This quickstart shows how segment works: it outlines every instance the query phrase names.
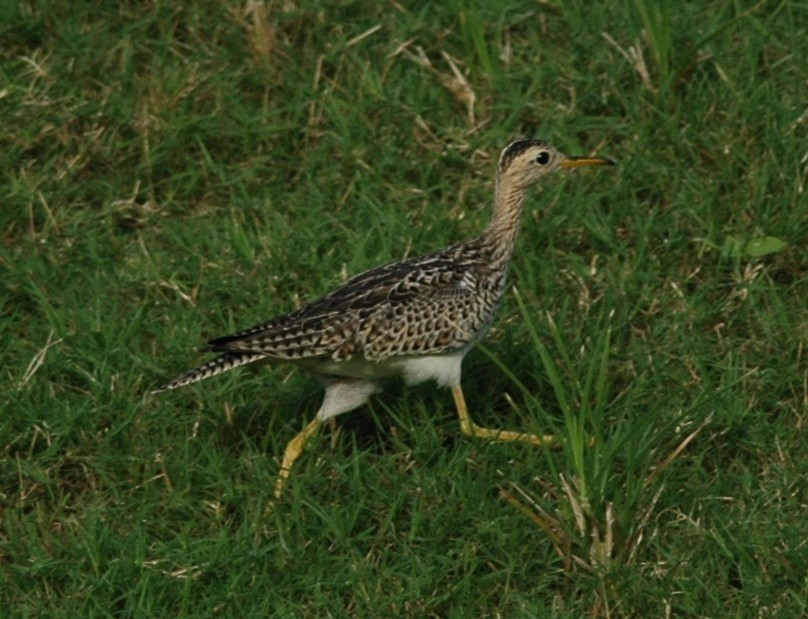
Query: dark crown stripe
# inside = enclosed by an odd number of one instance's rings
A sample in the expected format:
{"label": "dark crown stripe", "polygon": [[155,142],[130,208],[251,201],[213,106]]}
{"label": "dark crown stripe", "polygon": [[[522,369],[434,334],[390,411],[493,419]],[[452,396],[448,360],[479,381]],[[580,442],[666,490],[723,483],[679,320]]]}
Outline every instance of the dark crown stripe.
{"label": "dark crown stripe", "polygon": [[532,147],[544,144],[544,141],[535,139],[522,137],[514,140],[504,148],[501,154],[498,167],[502,171],[508,168],[513,159],[526,150]]}

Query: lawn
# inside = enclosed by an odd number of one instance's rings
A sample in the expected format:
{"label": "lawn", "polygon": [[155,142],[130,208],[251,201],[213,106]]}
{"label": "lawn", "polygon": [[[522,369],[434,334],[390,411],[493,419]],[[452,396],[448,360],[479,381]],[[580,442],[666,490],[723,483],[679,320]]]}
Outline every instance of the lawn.
{"label": "lawn", "polygon": [[[7,2],[0,7],[0,270],[2,416],[0,424],[0,606],[7,617],[799,617],[808,612],[808,350],[808,3],[792,1],[727,2],[396,2]],[[150,391],[201,360],[195,349],[206,341],[298,307],[363,269],[478,235],[490,217],[496,158],[512,136],[543,137],[567,153],[610,156],[619,166],[555,175],[529,196],[505,302],[490,335],[464,362],[464,387],[472,416],[482,425],[557,435],[558,448],[475,440],[461,436],[450,392],[431,385],[407,387],[393,380],[369,405],[344,417],[308,445],[280,502],[270,507],[282,448],[317,411],[322,389],[292,366],[243,368],[178,391],[153,395]]]}

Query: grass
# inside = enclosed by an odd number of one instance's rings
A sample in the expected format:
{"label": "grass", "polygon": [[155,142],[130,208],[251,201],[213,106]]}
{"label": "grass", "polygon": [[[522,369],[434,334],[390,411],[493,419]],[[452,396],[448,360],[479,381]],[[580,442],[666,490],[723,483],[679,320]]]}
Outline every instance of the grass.
{"label": "grass", "polygon": [[[806,613],[808,560],[805,512],[808,311],[806,161],[807,9],[798,2],[634,2],[605,3],[267,3],[5,3],[0,10],[1,305],[2,415],[0,430],[0,603],[10,617],[83,616],[796,617]],[[554,178],[530,199],[511,279],[513,287],[484,346],[467,357],[463,372],[467,399],[478,424],[554,432],[565,440],[558,450],[462,439],[447,391],[393,384],[367,408],[339,419],[339,432],[316,439],[299,463],[282,504],[266,513],[283,445],[317,409],[319,391],[310,379],[288,367],[237,371],[183,391],[150,398],[148,391],[197,361],[197,344],[313,299],[353,272],[476,234],[488,219],[494,158],[511,136],[543,136],[570,153],[596,152],[619,160],[620,168]]]}

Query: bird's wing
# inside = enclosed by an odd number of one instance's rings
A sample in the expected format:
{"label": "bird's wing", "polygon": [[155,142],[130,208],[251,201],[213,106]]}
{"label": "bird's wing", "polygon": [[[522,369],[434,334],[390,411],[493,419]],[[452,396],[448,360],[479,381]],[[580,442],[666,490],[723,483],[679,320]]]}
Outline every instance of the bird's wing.
{"label": "bird's wing", "polygon": [[[263,353],[269,357],[290,361],[327,356],[339,359],[361,354],[370,359],[379,359],[396,354],[428,354],[441,352],[471,341],[464,333],[473,327],[455,324],[476,293],[473,264],[459,265],[451,248],[437,253],[384,265],[356,275],[318,300],[295,311],[274,318],[242,331],[209,341],[206,350],[221,352]],[[423,335],[421,345],[424,350],[411,350],[419,334]],[[409,345],[388,347],[391,340],[410,341]]]}

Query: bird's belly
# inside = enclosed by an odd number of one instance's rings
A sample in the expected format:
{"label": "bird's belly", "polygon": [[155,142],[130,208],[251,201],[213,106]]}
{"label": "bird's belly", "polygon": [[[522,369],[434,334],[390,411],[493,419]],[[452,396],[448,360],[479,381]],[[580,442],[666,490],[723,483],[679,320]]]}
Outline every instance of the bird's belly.
{"label": "bird's belly", "polygon": [[381,379],[401,376],[410,385],[434,379],[439,385],[448,386],[459,384],[461,363],[468,348],[457,351],[438,355],[412,355],[391,357],[383,360],[369,360],[363,357],[354,357],[344,360],[321,359],[300,365],[305,369],[319,375],[364,379]]}

